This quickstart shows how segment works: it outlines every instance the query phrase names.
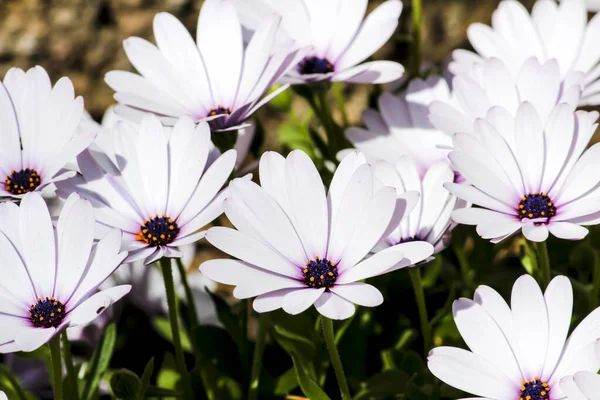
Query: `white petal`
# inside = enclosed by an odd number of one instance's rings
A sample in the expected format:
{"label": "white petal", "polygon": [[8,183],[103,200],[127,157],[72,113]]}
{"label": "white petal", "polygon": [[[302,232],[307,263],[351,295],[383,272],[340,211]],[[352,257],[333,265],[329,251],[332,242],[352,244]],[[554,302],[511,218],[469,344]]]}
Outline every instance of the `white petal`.
{"label": "white petal", "polygon": [[523,226],[523,235],[529,240],[536,242],[544,242],[549,236],[548,228],[545,224],[537,225],[532,222],[526,222]]}
{"label": "white petal", "polygon": [[354,66],[369,57],[382,46],[392,35],[397,27],[399,18],[402,10],[402,3],[397,0],[389,0],[380,6],[368,15],[359,31],[347,50],[339,60],[335,60],[336,66],[344,69]]}
{"label": "white petal", "polygon": [[600,377],[597,373],[593,372],[582,371],[575,374],[573,378],[575,382],[583,393],[591,400],[600,400]]}
{"label": "white petal", "polygon": [[544,150],[544,146],[541,145],[544,141],[543,127],[535,108],[529,103],[523,103],[518,109],[515,122],[516,154],[523,174],[526,190],[530,193],[542,191],[540,187],[542,179],[543,168],[545,159]]}
{"label": "white petal", "polygon": [[305,249],[311,257],[323,257],[326,253],[328,230],[328,212],[324,186],[320,176],[312,160],[303,151],[294,151],[286,158],[286,187],[288,196],[294,215],[294,225],[304,245]]}
{"label": "white petal", "polygon": [[331,80],[337,82],[373,84],[379,84],[391,82],[400,78],[404,73],[404,67],[400,64],[390,61],[371,61],[351,68],[338,73],[334,74]]}
{"label": "white petal", "polygon": [[255,311],[260,313],[273,311],[278,309],[282,307],[283,303],[283,299],[285,295],[292,292],[298,289],[282,289],[280,290],[267,293],[257,296],[253,302],[253,307]]}
{"label": "white petal", "polygon": [[23,259],[29,270],[35,286],[38,297],[49,297],[53,296],[56,273],[55,244],[53,227],[48,209],[43,199],[39,194],[33,192],[25,195],[21,201],[19,217],[19,224],[20,240],[23,245],[22,252]]}
{"label": "white petal", "polygon": [[48,343],[56,333],[56,328],[37,328],[33,327],[29,328],[20,329],[14,340],[16,345],[20,351],[27,352],[31,352],[37,349],[46,343]]}
{"label": "white petal", "polygon": [[566,376],[560,380],[560,388],[567,396],[568,400],[591,400],[586,396],[584,395],[573,379],[573,376]]}
{"label": "white petal", "polygon": [[515,382],[519,382],[522,378],[521,372],[514,353],[502,331],[497,323],[489,313],[479,304],[469,299],[462,298],[455,301],[452,307],[452,311],[456,325],[463,339],[472,352],[482,357],[502,371],[509,379]]}
{"label": "white petal", "polygon": [[84,301],[76,308],[67,315],[70,322],[70,326],[86,325],[93,320],[103,312],[111,305],[130,292],[132,286],[128,285],[122,285],[101,291]]}
{"label": "white petal", "polygon": [[[547,351],[549,338],[549,324],[546,304],[541,289],[535,280],[529,275],[522,275],[515,283],[512,290],[511,299],[511,307],[513,315],[513,326],[521,362],[524,370],[526,380],[532,379],[536,376],[541,376]],[[531,323],[535,319],[535,323]]]}
{"label": "white petal", "polygon": [[487,361],[482,357],[462,349],[449,347],[439,347],[434,349],[429,353],[428,360],[428,367],[434,376],[451,386],[469,393],[494,399],[512,399],[518,391],[518,386],[521,382],[513,382],[491,363]]}
{"label": "white petal", "polygon": [[588,235],[589,231],[588,229],[579,225],[567,222],[555,222],[551,221],[547,226],[549,232],[553,235],[557,237],[562,239],[573,240],[580,240],[584,238]]}
{"label": "white petal", "polygon": [[355,305],[331,292],[324,292],[315,303],[315,307],[320,314],[330,319],[339,320],[346,319],[352,316],[355,311]]}
{"label": "white petal", "polygon": [[383,297],[380,291],[372,285],[357,282],[346,284],[336,285],[329,290],[334,293],[353,303],[361,306],[372,307],[380,305],[383,301]]}
{"label": "white petal", "polygon": [[297,279],[302,279],[302,274],[299,267],[280,255],[277,251],[250,237],[236,230],[224,227],[214,227],[209,229],[206,235],[207,240],[215,247],[228,254],[265,270],[274,272]]}
{"label": "white petal", "polygon": [[314,304],[321,295],[325,292],[325,288],[318,289],[310,288],[295,290],[285,295],[283,299],[282,306],[283,310],[290,314],[295,315],[300,314]]}

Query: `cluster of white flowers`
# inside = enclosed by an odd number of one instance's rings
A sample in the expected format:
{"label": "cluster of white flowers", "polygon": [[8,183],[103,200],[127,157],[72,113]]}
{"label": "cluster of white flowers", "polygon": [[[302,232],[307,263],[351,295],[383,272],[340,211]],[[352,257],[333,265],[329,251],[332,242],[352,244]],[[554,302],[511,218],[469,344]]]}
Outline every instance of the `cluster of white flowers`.
{"label": "cluster of white flowers", "polygon": [[[260,185],[239,170],[254,133],[253,113],[291,85],[326,85],[330,82],[380,84],[399,80],[405,72],[400,64],[389,61],[364,61],[385,44],[396,30],[403,3],[388,0],[365,17],[368,0],[206,0],[199,15],[196,41],[174,15],[156,14],[153,27],[156,45],[137,37],[124,40],[125,53],[139,74],[112,70],[104,77],[118,101],[111,121],[102,127],[86,119],[82,97],[75,97],[71,80],[62,77],[53,87],[43,67],[9,70],[0,86],[0,196],[0,270],[0,349],[2,353],[34,350],[67,328],[87,324],[131,290],[145,303],[155,301],[164,309],[164,298],[153,294],[143,265],[183,256],[181,247],[203,239],[232,258],[205,261],[199,268],[203,277],[235,287],[233,294],[238,299],[254,298],[253,309],[260,313],[281,309],[294,316],[313,306],[324,317],[343,320],[355,314],[355,306],[375,307],[384,301],[379,289],[362,281],[425,261],[448,246],[451,231],[457,224],[476,225],[479,236],[497,243],[520,231],[529,241],[544,242],[550,234],[571,241],[585,238],[588,226],[600,223],[600,144],[589,146],[599,114],[576,108],[600,104],[600,15],[588,22],[584,0],[537,0],[531,14],[516,0],[502,0],[489,26],[474,23],[468,37],[476,53],[456,49],[449,67],[451,81],[437,76],[410,79],[398,93],[382,93],[376,110],[363,111],[363,127],[349,127],[343,134],[356,149],[342,150],[328,189],[309,155],[297,149],[285,157],[272,151],[261,155],[258,171]],[[479,286],[473,299],[458,299],[453,306],[454,319],[469,350],[439,346],[429,354],[429,370],[445,383],[485,399],[501,400],[600,399],[600,308],[585,318],[567,339],[574,295],[568,277],[556,277],[544,292],[528,274],[515,281],[510,307],[495,290]],[[239,136],[235,147],[222,153],[212,142],[230,130]],[[122,263],[136,263],[135,270],[121,270],[111,280],[130,284],[103,284]],[[233,227],[206,227],[224,213]]]}

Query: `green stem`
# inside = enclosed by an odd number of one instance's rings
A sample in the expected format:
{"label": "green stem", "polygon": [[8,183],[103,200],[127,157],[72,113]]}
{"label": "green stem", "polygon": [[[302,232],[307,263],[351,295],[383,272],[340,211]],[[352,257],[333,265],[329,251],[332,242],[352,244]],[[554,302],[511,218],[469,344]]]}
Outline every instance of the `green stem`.
{"label": "green stem", "polygon": [[199,319],[195,302],[194,297],[188,282],[187,276],[187,272],[184,266],[181,258],[177,258],[176,261],[178,268],[179,273],[181,277],[181,282],[184,288],[188,309],[189,313],[190,327],[190,337],[193,336],[196,329],[199,325]]}
{"label": "green stem", "polygon": [[0,376],[4,375],[7,378],[15,392],[19,400],[29,400],[20,382],[4,364],[0,364]]}
{"label": "green stem", "polygon": [[429,323],[426,305],[424,292],[421,280],[421,275],[419,267],[409,268],[409,273],[414,290],[419,313],[421,327],[424,343],[424,354],[427,356],[429,350],[432,343],[432,336],[431,327]]}
{"label": "green stem", "polygon": [[73,360],[70,347],[70,343],[67,334],[66,330],[62,333],[61,338],[63,349],[63,358],[66,366],[67,372],[67,379],[71,388],[71,392],[75,400],[79,399],[78,383]]}
{"label": "green stem", "polygon": [[176,363],[183,382],[184,394],[184,399],[191,400],[194,398],[192,388],[183,353],[179,328],[177,297],[176,298],[170,259],[166,258],[160,258],[160,264],[163,275],[169,312],[169,316],[175,353]]}
{"label": "green stem", "polygon": [[328,96],[329,94],[328,87],[320,87],[315,89],[317,99],[314,103],[316,105],[315,112],[317,116],[320,120],[326,132],[328,141],[328,145],[332,159],[331,161],[335,161],[335,156],[340,150],[351,146],[346,146],[346,141],[339,126],[335,122],[333,119]]}
{"label": "green stem", "polygon": [[590,295],[590,301],[591,311],[595,310],[598,306],[600,294],[600,256],[596,250],[592,249],[594,261],[593,278],[593,284],[592,289]]}
{"label": "green stem", "polygon": [[551,278],[550,264],[548,252],[546,242],[538,242],[536,246],[540,263],[541,271],[541,277],[544,288],[548,286],[550,282]]}
{"label": "green stem", "polygon": [[345,375],[339,354],[336,347],[332,320],[323,316],[322,319],[322,324],[323,334],[330,358],[332,364],[335,372],[341,394],[342,400],[350,400],[351,398],[349,387]]}
{"label": "green stem", "polygon": [[421,0],[412,0],[412,60],[412,76],[420,76],[421,52],[421,42],[420,38],[421,32],[421,15],[422,13]]}
{"label": "green stem", "polygon": [[60,337],[55,337],[49,344],[51,354],[53,373],[53,382],[54,396],[55,400],[63,400],[62,373],[62,364],[60,344]]}
{"label": "green stem", "polygon": [[345,127],[349,126],[349,123],[345,105],[344,94],[344,88],[343,84],[338,82],[338,83],[333,84],[333,90],[337,105],[341,115],[342,119],[343,126]]}
{"label": "green stem", "polygon": [[248,400],[254,400],[258,399],[260,380],[260,372],[261,374],[263,356],[267,332],[268,322],[268,314],[261,314],[259,318],[259,323],[256,343],[254,351],[251,374]]}

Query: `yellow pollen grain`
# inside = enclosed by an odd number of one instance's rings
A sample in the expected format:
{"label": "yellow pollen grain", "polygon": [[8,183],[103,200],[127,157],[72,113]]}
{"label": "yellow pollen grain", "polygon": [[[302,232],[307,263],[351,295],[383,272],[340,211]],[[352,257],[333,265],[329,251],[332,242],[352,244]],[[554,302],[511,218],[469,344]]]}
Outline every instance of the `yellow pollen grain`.
{"label": "yellow pollen grain", "polygon": [[316,279],[314,277],[310,277],[310,281],[312,282]]}
{"label": "yellow pollen grain", "polygon": [[161,234],[160,237],[161,239],[165,239],[166,236],[163,234]]}
{"label": "yellow pollen grain", "polygon": [[309,270],[306,268],[303,270],[303,273],[308,273]]}
{"label": "yellow pollen grain", "polygon": [[172,225],[170,225],[169,228],[169,230],[174,230],[174,226]]}
{"label": "yellow pollen grain", "polygon": [[333,272],[328,272],[328,273],[329,276],[333,276],[334,275]]}
{"label": "yellow pollen grain", "polygon": [[323,280],[324,279],[324,275],[320,275],[320,279]]}
{"label": "yellow pollen grain", "polygon": [[63,309],[59,308],[58,307],[57,312],[61,313],[63,311],[61,310]]}
{"label": "yellow pollen grain", "polygon": [[529,218],[533,218],[534,214],[533,213],[529,213],[528,216]]}

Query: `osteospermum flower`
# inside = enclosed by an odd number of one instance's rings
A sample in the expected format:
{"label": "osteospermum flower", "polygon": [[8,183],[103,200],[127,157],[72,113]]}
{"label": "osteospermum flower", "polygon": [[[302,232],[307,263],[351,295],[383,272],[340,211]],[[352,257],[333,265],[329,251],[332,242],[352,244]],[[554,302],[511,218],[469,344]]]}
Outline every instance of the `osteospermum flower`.
{"label": "osteospermum flower", "polygon": [[161,117],[163,123],[173,125],[180,116],[189,116],[196,122],[209,119],[214,130],[236,129],[258,109],[283,90],[285,86],[267,94],[273,85],[302,58],[305,50],[290,46],[278,46],[275,41],[280,20],[274,16],[265,21],[244,49],[242,29],[234,7],[229,0],[206,0],[201,10],[198,23],[196,44],[181,22],[168,13],[158,13],[154,19],[154,33],[157,46],[135,36],[124,41],[125,52],[133,65],[142,76],[123,71],[108,72],[105,79],[108,85],[116,91],[115,98],[120,104],[115,111],[130,119],[140,121],[143,112],[151,112]]}
{"label": "osteospermum flower", "polygon": [[428,369],[438,378],[449,385],[479,397],[491,400],[545,400],[566,398],[559,383],[562,378],[578,371],[596,372],[600,367],[600,361],[594,352],[595,342],[600,336],[600,309],[596,309],[579,324],[568,338],[573,302],[573,295],[569,278],[562,276],[554,278],[544,294],[531,276],[523,275],[515,283],[512,290],[510,307],[494,289],[481,285],[475,292],[474,300],[463,298],[456,300],[453,305],[454,320],[463,339],[471,351],[453,347],[439,347],[432,350],[428,358]]}
{"label": "osteospermum flower", "polygon": [[524,5],[514,0],[503,0],[493,14],[491,27],[480,23],[473,24],[467,29],[469,40],[477,54],[464,50],[454,50],[453,61],[449,67],[454,73],[464,72],[474,63],[480,63],[484,58],[497,57],[504,61],[513,75],[517,75],[528,58],[535,57],[542,63],[551,59],[557,59],[562,81],[576,80],[583,88],[580,105],[592,105],[600,103],[600,89],[597,83],[600,76],[598,65],[600,58],[600,49],[597,45],[597,33],[600,28],[600,17],[596,15],[588,24],[585,0],[562,0],[559,4],[554,0],[537,0],[530,15]]}
{"label": "osteospermum flower", "polygon": [[412,191],[421,195],[415,198],[415,207],[411,210],[407,210],[407,215],[389,235],[382,240],[376,248],[378,250],[402,243],[417,241],[425,241],[433,245],[435,253],[442,251],[448,244],[450,240],[450,231],[455,225],[451,219],[452,212],[458,208],[464,207],[464,203],[459,201],[444,187],[445,183],[455,182],[455,175],[446,159],[433,164],[423,173],[419,172],[418,164],[411,158],[405,157],[394,165],[386,162],[380,162],[374,165],[374,174],[384,185],[394,187],[399,196],[407,195]]}
{"label": "osteospermum flower", "polygon": [[507,65],[499,58],[489,58],[471,66],[468,71],[456,75],[452,80],[452,96],[448,99],[439,98],[432,101],[429,107],[429,119],[436,128],[450,135],[459,132],[473,132],[473,124],[477,118],[486,118],[489,114],[502,112],[514,116],[520,105],[527,100],[534,105],[542,121],[545,122],[556,105],[562,103],[569,103],[575,108],[580,100],[581,88],[577,83],[570,81],[562,81],[557,60],[549,60],[541,65],[535,57],[526,60],[514,78]]}
{"label": "osteospermum flower", "polygon": [[46,204],[38,193],[29,193],[24,196],[19,207],[11,202],[0,203],[0,252],[2,260],[3,279],[0,283],[0,296],[3,300],[0,304],[0,352],[33,351],[70,326],[85,325],[94,319],[110,305],[129,292],[131,287],[127,285],[119,286],[96,293],[97,288],[125,260],[126,252],[120,252],[121,234],[118,230],[111,230],[95,244],[93,235],[95,226],[94,211],[90,203],[75,194],[68,197],[54,229]]}
{"label": "osteospermum flower", "polygon": [[113,135],[114,156],[84,152],[77,158],[81,176],[59,183],[57,193],[62,197],[74,191],[89,199],[96,208],[97,217],[100,227],[117,227],[123,230],[123,248],[129,251],[127,262],[145,259],[145,265],[164,257],[182,257],[177,247],[200,240],[205,234],[198,230],[212,221],[222,213],[223,192],[219,193],[234,167],[237,153],[232,149],[213,161],[209,159],[210,141],[210,130],[206,122],[197,125],[188,117],[180,119],[168,136],[156,115],[147,114],[138,127],[122,120],[115,125]]}
{"label": "osteospermum flower", "polygon": [[454,136],[455,150],[449,156],[455,168],[469,184],[446,183],[446,187],[457,196],[480,207],[453,211],[453,218],[456,222],[476,226],[479,235],[494,242],[498,242],[521,229],[527,239],[538,242],[545,241],[550,233],[557,237],[571,240],[582,239],[589,231],[581,225],[597,224],[600,210],[599,174],[600,166],[600,143],[585,150],[596,128],[597,112],[574,111],[568,104],[561,104],[554,108],[546,124],[540,120],[538,112],[529,102],[521,104],[514,119],[498,109],[492,109],[489,120],[480,119],[475,122],[473,134],[458,134]]}
{"label": "osteospermum flower", "polygon": [[368,0],[336,1],[319,1],[297,0],[286,1],[272,0],[237,0],[236,5],[243,23],[248,30],[258,32],[264,21],[276,14],[281,15],[283,28],[289,37],[299,46],[309,46],[312,50],[301,59],[294,69],[287,73],[286,80],[294,85],[319,81],[339,81],[355,83],[387,83],[400,78],[404,72],[402,65],[389,61],[375,61],[362,63],[385,44],[395,32],[402,9],[402,3],[397,0],[387,0],[365,18]]}
{"label": "osteospermum flower", "polygon": [[418,166],[419,173],[422,174],[435,162],[446,159],[447,154],[452,145],[452,138],[432,126],[428,118],[427,108],[435,100],[451,102],[450,90],[447,83],[441,76],[431,76],[427,80],[415,79],[410,82],[406,90],[397,95],[386,93],[382,94],[378,100],[379,112],[371,109],[365,110],[362,114],[362,120],[367,129],[355,127],[349,128],[344,132],[349,141],[371,161],[383,160],[394,164],[406,156],[414,159]]}
{"label": "osteospermum flower", "polygon": [[225,201],[225,213],[236,229],[217,227],[209,229],[205,238],[214,246],[240,260],[223,259],[204,262],[200,267],[201,272],[215,281],[236,286],[233,295],[240,299],[258,296],[253,303],[256,312],[266,312],[281,308],[291,314],[301,313],[312,305],[324,316],[334,319],[345,319],[354,314],[356,304],[364,306],[378,306],[383,300],[382,295],[375,287],[358,281],[417,263],[432,254],[433,248],[429,243],[415,241],[398,245],[382,251],[361,262],[369,252],[403,217],[406,209],[412,209],[414,196],[406,196],[397,200],[395,189],[374,184],[371,168],[360,153],[349,154],[336,170],[327,196],[317,169],[307,155],[301,151],[294,151],[285,159],[277,153],[269,152],[262,156],[259,170],[262,188],[249,180],[237,179],[230,184],[230,196]]}
{"label": "osteospermum flower", "polygon": [[5,75],[4,82],[0,84],[0,161],[0,197],[21,198],[25,193],[42,190],[52,183],[70,176],[75,173],[62,169],[68,162],[87,147],[94,140],[95,134],[91,132],[77,134],[77,127],[83,114],[83,99],[79,97],[75,98],[73,86],[69,78],[63,77],[53,87],[45,70],[38,66],[25,72],[17,68],[11,68]]}

